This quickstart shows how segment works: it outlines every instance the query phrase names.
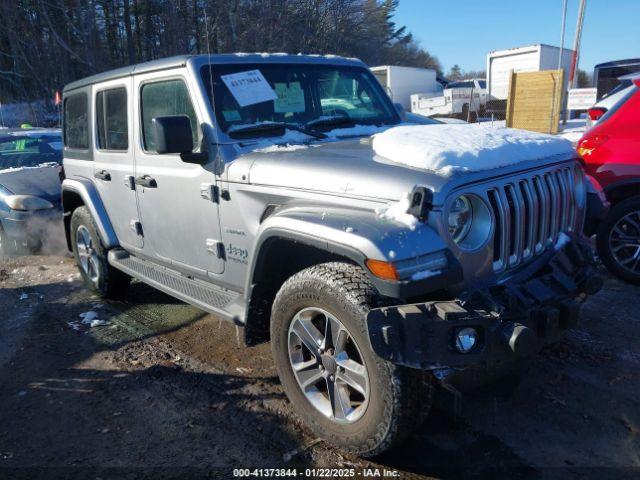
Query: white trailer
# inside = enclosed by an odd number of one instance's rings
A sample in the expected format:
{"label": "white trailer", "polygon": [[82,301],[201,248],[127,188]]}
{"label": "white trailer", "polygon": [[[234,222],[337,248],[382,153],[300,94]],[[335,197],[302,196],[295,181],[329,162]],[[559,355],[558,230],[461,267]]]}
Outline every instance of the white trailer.
{"label": "white trailer", "polygon": [[394,103],[401,104],[405,110],[409,110],[411,106],[411,94],[420,93],[439,95],[443,92],[441,84],[437,82],[435,70],[423,68],[395,66],[386,65],[373,67],[369,68],[388,94]]}
{"label": "white trailer", "polygon": [[[558,60],[560,52],[559,47],[542,44],[534,45],[491,52],[487,53],[487,92],[490,99],[503,100],[507,99],[511,71],[518,72],[530,72],[546,70],[554,70],[558,68]],[[563,49],[561,66],[564,70],[564,87],[563,91],[567,92],[567,82],[571,66],[573,50]]]}

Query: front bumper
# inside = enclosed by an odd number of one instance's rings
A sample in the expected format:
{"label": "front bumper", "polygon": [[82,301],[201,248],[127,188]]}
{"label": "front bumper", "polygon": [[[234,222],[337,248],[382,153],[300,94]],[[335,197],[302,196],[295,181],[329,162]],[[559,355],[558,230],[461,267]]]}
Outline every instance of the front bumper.
{"label": "front bumper", "polygon": [[[592,265],[593,259],[590,247],[582,237],[574,237],[559,250],[550,252],[522,270],[505,282],[461,295],[460,299],[371,309],[367,317],[368,333],[373,350],[381,357],[396,364],[418,369],[462,368],[473,366],[494,367],[502,363],[514,361],[538,350],[543,346],[560,338],[566,330],[576,325],[582,300],[588,295],[595,293],[601,288],[602,282]],[[472,327],[478,332],[476,345],[467,353],[460,353],[455,347],[455,338],[460,329]]]}

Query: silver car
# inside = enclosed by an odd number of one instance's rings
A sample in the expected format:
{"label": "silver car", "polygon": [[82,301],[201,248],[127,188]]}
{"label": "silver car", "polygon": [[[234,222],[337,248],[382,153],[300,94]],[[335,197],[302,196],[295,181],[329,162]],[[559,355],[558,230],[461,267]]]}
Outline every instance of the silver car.
{"label": "silver car", "polygon": [[[362,61],[329,56],[237,54],[176,57],[107,72],[72,83],[64,89],[64,160],[63,205],[67,238],[87,286],[107,297],[124,296],[131,276],[242,327],[247,345],[271,340],[274,361],[285,392],[309,427],[318,435],[348,451],[368,457],[384,451],[409,434],[432,404],[435,384],[461,390],[479,380],[507,373],[547,342],[555,340],[576,323],[581,301],[601,286],[591,267],[591,250],[581,233],[585,213],[586,189],[583,170],[573,154],[449,177],[383,160],[374,153],[369,135],[403,122],[403,118]],[[417,218],[415,229],[375,213],[411,192],[407,213]]]}

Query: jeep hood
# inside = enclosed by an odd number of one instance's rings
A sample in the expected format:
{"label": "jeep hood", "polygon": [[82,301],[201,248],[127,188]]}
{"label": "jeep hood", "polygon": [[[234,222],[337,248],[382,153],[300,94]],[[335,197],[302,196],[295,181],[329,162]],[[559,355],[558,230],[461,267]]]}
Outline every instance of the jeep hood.
{"label": "jeep hood", "polygon": [[554,156],[533,162],[523,162],[490,170],[446,175],[400,163],[393,162],[374,151],[371,136],[360,139],[354,139],[278,147],[273,146],[262,150],[257,150],[239,157],[230,165],[229,180],[233,181],[241,176],[250,184],[306,190],[351,197],[369,198],[381,201],[397,201],[418,185],[426,186],[434,191],[434,204],[440,204],[448,191],[459,186],[493,177],[506,175],[574,158],[575,154]]}
{"label": "jeep hood", "polygon": [[330,193],[339,195],[396,201],[418,184],[426,186],[437,192],[448,179],[436,174],[396,164],[376,155],[372,148],[370,136],[366,138],[311,144],[303,148],[291,147],[271,148],[250,153],[240,159],[250,162],[248,180],[252,184],[284,187]]}

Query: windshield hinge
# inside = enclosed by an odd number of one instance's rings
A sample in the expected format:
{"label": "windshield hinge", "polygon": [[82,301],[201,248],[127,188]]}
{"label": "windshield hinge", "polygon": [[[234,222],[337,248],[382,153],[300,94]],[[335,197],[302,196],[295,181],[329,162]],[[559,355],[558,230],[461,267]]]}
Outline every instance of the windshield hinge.
{"label": "windshield hinge", "polygon": [[211,201],[214,203],[220,203],[220,190],[218,186],[211,184],[204,183],[200,185],[200,194],[203,199]]}

